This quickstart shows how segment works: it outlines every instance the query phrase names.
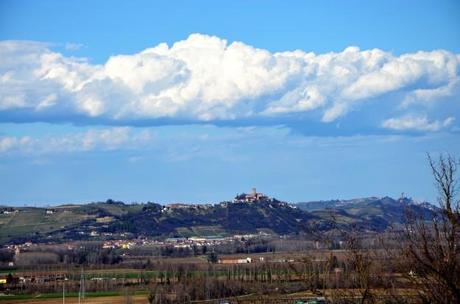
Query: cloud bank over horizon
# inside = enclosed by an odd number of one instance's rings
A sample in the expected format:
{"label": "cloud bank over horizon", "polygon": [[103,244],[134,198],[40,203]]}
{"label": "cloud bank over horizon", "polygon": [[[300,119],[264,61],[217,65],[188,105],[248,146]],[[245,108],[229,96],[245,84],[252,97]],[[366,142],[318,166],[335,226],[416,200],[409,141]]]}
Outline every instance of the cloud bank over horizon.
{"label": "cloud bank over horizon", "polygon": [[0,156],[9,153],[20,153],[26,155],[38,155],[71,152],[88,152],[97,150],[104,151],[109,151],[121,149],[126,149],[131,150],[144,148],[152,142],[153,138],[152,132],[148,130],[134,130],[128,127],[111,127],[113,128],[92,129],[82,132],[70,132],[65,134],[42,136],[32,136],[28,135],[16,136],[0,136]]}
{"label": "cloud bank over horizon", "polygon": [[374,113],[380,114],[368,124],[373,128],[391,132],[433,132],[455,129],[459,119],[460,67],[460,55],[445,50],[423,51],[398,55],[379,49],[361,50],[356,47],[349,47],[342,51],[319,54],[299,50],[274,53],[239,42],[230,43],[218,37],[193,33],[186,39],[169,46],[163,43],[135,54],[111,56],[104,64],[92,64],[88,59],[67,56],[55,51],[46,43],[27,41],[0,41],[0,122],[60,122],[132,125],[141,122],[148,124],[219,123],[225,122],[239,125],[246,121],[266,121],[272,125],[279,125],[291,120],[313,122],[319,125],[337,124],[352,113],[355,120],[364,120]]}

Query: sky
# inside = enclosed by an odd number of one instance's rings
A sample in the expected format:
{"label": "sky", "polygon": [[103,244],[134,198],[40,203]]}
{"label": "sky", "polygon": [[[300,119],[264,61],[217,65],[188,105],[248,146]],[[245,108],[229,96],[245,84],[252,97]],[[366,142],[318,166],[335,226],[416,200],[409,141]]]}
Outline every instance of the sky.
{"label": "sky", "polygon": [[460,2],[454,1],[231,1],[220,3],[213,1],[0,1],[0,204],[21,205],[49,205],[107,200],[204,203],[227,200],[254,187],[271,196],[290,202],[380,196],[398,197],[403,193],[415,199],[435,202],[437,195],[427,161],[427,153],[436,156],[444,152],[460,158]]}

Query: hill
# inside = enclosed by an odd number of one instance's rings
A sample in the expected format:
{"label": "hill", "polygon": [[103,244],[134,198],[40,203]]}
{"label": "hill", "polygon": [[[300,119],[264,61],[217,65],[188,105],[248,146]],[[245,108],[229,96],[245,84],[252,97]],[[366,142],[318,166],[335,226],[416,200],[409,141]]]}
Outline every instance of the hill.
{"label": "hill", "polygon": [[269,198],[265,198],[248,203],[242,203],[224,202],[212,205],[182,205],[174,204],[166,206],[154,203],[138,204],[127,204],[111,200],[83,205],[64,205],[51,208],[13,207],[0,207],[0,242],[34,240],[38,241],[51,240],[74,240],[124,234],[135,236],[178,236],[211,235],[217,236],[241,233],[253,233],[263,231],[269,233],[284,234],[293,233],[304,230],[307,223],[316,218],[312,215],[284,202]]}
{"label": "hill", "polygon": [[394,199],[389,197],[377,198],[379,197],[357,198],[356,199],[344,200],[315,201],[297,203],[296,206],[303,210],[323,219],[327,219],[334,220],[336,223],[344,225],[353,225],[359,228],[381,231],[386,229],[391,226],[397,227],[404,223],[405,213],[409,211],[422,216],[428,218],[436,211],[436,207],[426,202],[421,204],[415,202],[409,198]]}
{"label": "hill", "polygon": [[312,229],[319,231],[326,231],[333,228],[347,229],[352,226],[364,230],[383,231],[391,225],[403,223],[405,210],[409,208],[429,216],[433,210],[431,205],[419,205],[407,199],[397,200],[388,197],[301,203],[291,204],[261,195],[245,195],[239,196],[232,202],[223,202],[211,205],[195,205],[173,204],[166,206],[150,202],[142,204],[128,204],[111,200],[83,205],[63,205],[50,208],[14,207],[0,207],[0,243],[32,241],[53,241],[114,238],[119,237],[135,237],[139,236],[160,237],[221,236],[232,234],[239,234],[263,232],[277,234],[307,233]]}

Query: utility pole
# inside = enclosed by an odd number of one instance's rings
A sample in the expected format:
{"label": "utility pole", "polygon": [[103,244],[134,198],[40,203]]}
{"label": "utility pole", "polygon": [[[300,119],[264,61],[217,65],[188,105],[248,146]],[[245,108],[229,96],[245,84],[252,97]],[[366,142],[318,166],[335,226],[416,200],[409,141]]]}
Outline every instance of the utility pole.
{"label": "utility pole", "polygon": [[79,296],[78,303],[81,304],[82,299],[86,298],[85,297],[85,281],[83,268],[82,267],[80,282]]}

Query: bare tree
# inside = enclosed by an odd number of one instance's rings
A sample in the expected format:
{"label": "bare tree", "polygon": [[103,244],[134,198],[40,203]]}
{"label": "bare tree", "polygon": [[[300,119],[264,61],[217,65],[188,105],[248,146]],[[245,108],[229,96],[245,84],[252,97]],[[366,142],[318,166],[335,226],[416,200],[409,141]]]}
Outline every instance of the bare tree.
{"label": "bare tree", "polygon": [[434,210],[432,214],[418,214],[413,211],[408,213],[404,236],[403,254],[406,262],[408,278],[416,287],[419,291],[423,301],[431,303],[460,303],[460,223],[459,202],[457,198],[458,190],[457,169],[460,163],[452,155],[441,155],[436,161],[428,154],[428,159],[439,195],[438,203],[440,209]]}

